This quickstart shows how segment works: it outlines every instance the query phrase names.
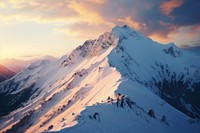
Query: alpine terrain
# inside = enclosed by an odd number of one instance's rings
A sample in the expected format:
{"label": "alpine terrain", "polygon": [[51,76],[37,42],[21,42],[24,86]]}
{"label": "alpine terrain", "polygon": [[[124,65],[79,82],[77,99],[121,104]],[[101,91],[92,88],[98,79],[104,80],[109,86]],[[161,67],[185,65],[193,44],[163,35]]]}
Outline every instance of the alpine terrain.
{"label": "alpine terrain", "polygon": [[67,133],[131,133],[135,132],[142,133],[200,133],[200,65],[200,56],[184,53],[182,49],[171,43],[164,45],[154,41],[126,25],[122,27],[115,26],[111,32],[107,32],[95,40],[88,40],[82,45],[73,50],[70,54],[66,55],[55,61],[41,60],[33,63],[25,69],[10,79],[0,84],[0,132],[11,133],[35,133],[44,132]]}
{"label": "alpine terrain", "polygon": [[16,74],[10,70],[2,65],[0,65],[0,82],[2,82],[10,78]]}

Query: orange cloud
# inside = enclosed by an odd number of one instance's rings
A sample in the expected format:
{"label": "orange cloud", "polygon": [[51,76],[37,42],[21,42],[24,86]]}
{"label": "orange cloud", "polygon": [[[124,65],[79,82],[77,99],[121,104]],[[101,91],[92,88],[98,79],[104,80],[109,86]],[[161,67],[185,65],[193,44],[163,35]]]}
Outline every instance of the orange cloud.
{"label": "orange cloud", "polygon": [[[0,8],[3,7],[5,8],[1,10],[0,17],[0,21],[3,22],[8,23],[12,23],[24,21],[32,21],[42,23],[59,23],[63,25],[69,26],[78,23],[88,23],[91,27],[99,25],[106,25],[110,27],[114,27],[114,23],[105,20],[103,16],[100,15],[97,11],[87,8],[86,3],[88,3],[92,5],[102,5],[107,1],[105,0],[85,0],[84,2],[79,0],[68,1],[64,0],[52,0],[30,0],[32,1],[24,0],[1,0],[0,3]],[[73,34],[78,34],[78,32],[77,32]],[[5,5],[9,5],[9,7],[7,6]]]}
{"label": "orange cloud", "polygon": [[88,23],[75,23],[69,26],[64,26],[60,28],[57,28],[56,31],[61,32],[63,32],[64,33],[66,38],[73,39],[71,38],[78,39],[76,38],[81,39],[84,41],[86,40],[84,39],[94,39],[98,38],[99,35],[108,31],[108,29],[111,30],[111,29],[112,28],[107,25],[102,24],[100,25],[92,25]]}
{"label": "orange cloud", "polygon": [[[128,2],[118,1],[115,2],[106,0],[46,0],[0,0],[0,22],[12,22],[31,21],[41,23],[50,23],[55,24],[54,29],[63,33],[67,36],[72,36],[82,38],[89,38],[93,37],[92,34],[101,34],[107,27],[107,32],[116,24],[120,25],[125,24],[144,33],[157,40],[165,40],[163,41],[169,40],[169,36],[176,32],[178,27],[172,24],[161,21],[158,23],[160,17],[154,17],[151,12],[160,8],[163,14],[164,18],[171,19],[164,16],[166,15],[172,18],[171,14],[174,9],[182,5],[185,0],[169,0],[166,2],[156,4],[149,2],[145,1],[135,0],[139,3],[142,4],[141,8],[136,4],[132,1]],[[198,25],[191,30],[191,35],[199,31]],[[148,17],[148,13],[149,11],[152,17]],[[75,29],[78,24],[79,28]],[[83,34],[87,32],[89,35]],[[134,5],[136,7],[133,9]]]}
{"label": "orange cloud", "polygon": [[113,23],[108,22],[105,20],[104,19],[98,12],[91,10],[84,5],[86,4],[79,2],[75,2],[75,1],[71,3],[70,3],[69,7],[74,10],[80,15],[78,16],[80,21],[82,22],[86,22],[90,24],[98,25],[103,24],[111,25],[112,27]]}
{"label": "orange cloud", "polygon": [[150,35],[149,34],[149,38],[150,38],[155,41],[163,43],[168,43],[171,39],[167,37],[166,37],[161,34],[157,32],[158,33],[154,33]]}
{"label": "orange cloud", "polygon": [[10,5],[1,10],[0,18],[1,22],[2,20],[5,22],[22,21],[26,21],[45,22],[68,22],[76,20],[76,19],[78,15],[76,12],[68,7],[70,3],[63,0],[57,0],[56,2],[53,0],[33,0],[29,1],[25,0],[8,0],[6,1],[0,1],[5,5]]}
{"label": "orange cloud", "polygon": [[166,43],[167,43],[171,40],[173,39],[170,37],[176,35],[179,28],[179,27],[170,23],[162,22],[164,21],[159,21],[159,24],[162,26],[168,27],[166,31],[165,30],[161,30],[150,34],[149,37],[154,40],[159,42]]}
{"label": "orange cloud", "polygon": [[126,23],[128,25],[133,28],[137,30],[140,30],[141,29],[140,25],[141,24],[137,22],[133,20],[132,20],[130,16],[127,17],[123,18],[125,19],[119,19],[116,21]]}
{"label": "orange cloud", "polygon": [[39,23],[51,23],[55,26],[54,31],[62,33],[68,38],[78,38],[82,39],[91,38],[97,37],[104,32],[109,30],[115,25],[114,22],[109,21],[104,18],[97,10],[92,8],[88,8],[88,6],[103,6],[107,0],[70,0],[33,0],[27,1],[29,0],[0,0],[0,6],[10,5],[4,8],[0,14],[0,22],[10,23],[31,21]]}
{"label": "orange cloud", "polygon": [[150,33],[149,37],[154,40],[159,42],[166,43],[167,43],[171,40],[173,39],[170,37],[176,35],[179,28],[179,27],[170,23],[162,22],[164,21],[159,21],[159,23],[162,27],[163,26],[168,28],[165,30],[160,30],[156,32]]}
{"label": "orange cloud", "polygon": [[105,4],[107,0],[85,0],[86,2],[90,2],[102,5],[103,4]]}
{"label": "orange cloud", "polygon": [[197,36],[200,32],[200,24],[192,26],[191,30],[190,30],[189,34],[191,38],[196,37],[196,34]]}
{"label": "orange cloud", "polygon": [[183,3],[185,0],[170,0],[166,2],[163,2],[160,7],[161,10],[163,14],[168,15],[166,16],[173,17],[170,15],[174,8],[180,7]]}
{"label": "orange cloud", "polygon": [[6,2],[4,1],[0,1],[0,9],[3,8],[7,7],[6,6]]}
{"label": "orange cloud", "polygon": [[[162,21],[159,21],[159,24],[162,26],[168,27],[169,33],[176,33],[178,29],[178,26],[174,25],[173,24]],[[163,33],[165,32],[164,30]]]}

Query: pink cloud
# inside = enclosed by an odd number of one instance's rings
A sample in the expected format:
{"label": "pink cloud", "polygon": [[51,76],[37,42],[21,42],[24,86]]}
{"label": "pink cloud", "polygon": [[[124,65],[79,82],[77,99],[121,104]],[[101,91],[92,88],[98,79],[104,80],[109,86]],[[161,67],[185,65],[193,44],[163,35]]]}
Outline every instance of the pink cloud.
{"label": "pink cloud", "polygon": [[163,2],[160,7],[161,10],[163,14],[164,14],[170,17],[172,17],[174,16],[171,16],[171,12],[172,12],[174,8],[180,7],[184,2],[186,0],[170,0],[166,2]]}
{"label": "pink cloud", "polygon": [[193,26],[192,26],[189,33],[190,37],[193,38],[200,34],[200,24],[198,24]]}
{"label": "pink cloud", "polygon": [[129,16],[126,17],[122,19],[119,19],[116,21],[124,23],[135,29],[140,30],[141,28],[140,23],[134,20]]}

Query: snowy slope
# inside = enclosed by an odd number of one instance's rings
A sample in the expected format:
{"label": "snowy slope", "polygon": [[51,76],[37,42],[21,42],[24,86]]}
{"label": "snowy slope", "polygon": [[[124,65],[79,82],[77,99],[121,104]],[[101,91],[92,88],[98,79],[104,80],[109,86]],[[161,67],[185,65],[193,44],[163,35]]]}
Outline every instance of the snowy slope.
{"label": "snowy slope", "polygon": [[34,58],[30,60],[14,59],[16,58],[8,59],[10,58],[6,59],[8,58],[4,59],[0,59],[0,64],[2,64],[7,68],[12,71],[16,73],[18,73],[24,69],[26,67],[32,63],[38,60],[45,59],[47,59],[51,61],[55,60],[56,59],[52,56],[47,56],[49,55],[42,57],[38,58]]}
{"label": "snowy slope", "polygon": [[[198,133],[200,130],[199,118],[200,114],[199,92],[200,76],[200,68],[199,57],[184,53],[181,49],[177,47],[172,43],[165,45],[155,42],[127,26],[122,27],[115,27],[113,30],[102,35],[96,40],[89,40],[68,54],[55,61],[42,60],[34,63],[12,78],[4,83],[0,84],[0,101],[5,100],[5,102],[0,104],[0,128],[1,132],[25,132],[29,133],[36,132],[62,132],[77,133],[81,132],[86,133],[111,132],[115,133],[130,132],[149,132],[153,133],[160,132],[191,132]],[[148,108],[154,111],[154,116],[147,114]]]}
{"label": "snowy slope", "polygon": [[0,66],[0,82],[2,82],[10,78],[16,74],[7,68],[1,65]]}
{"label": "snowy slope", "polygon": [[[185,113],[194,118],[200,118],[200,101],[197,99],[200,95],[200,66],[199,57],[194,56],[183,53],[181,49],[177,47],[172,43],[165,45],[161,45],[156,42],[154,42],[150,39],[145,37],[139,33],[127,27],[122,28],[117,27],[113,30],[115,37],[120,36],[119,43],[116,48],[109,56],[110,63],[118,69],[118,71],[132,80],[138,82],[144,86],[152,90],[162,98],[169,102],[171,105]],[[127,35],[127,33],[132,33],[131,35]],[[126,38],[123,37],[125,34]]]}

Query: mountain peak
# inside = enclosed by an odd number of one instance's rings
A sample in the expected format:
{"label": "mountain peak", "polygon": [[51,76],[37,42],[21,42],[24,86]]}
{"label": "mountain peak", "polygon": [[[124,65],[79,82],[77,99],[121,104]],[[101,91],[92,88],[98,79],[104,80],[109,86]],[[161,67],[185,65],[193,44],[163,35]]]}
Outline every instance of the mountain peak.
{"label": "mountain peak", "polygon": [[138,31],[126,25],[125,25],[121,27],[120,26],[116,26],[112,29],[111,33],[115,36],[113,37],[119,38],[119,41],[123,39],[127,39],[127,38],[131,37],[138,40],[141,39],[147,38],[145,36]]}
{"label": "mountain peak", "polygon": [[[115,133],[132,132],[134,128],[139,132],[147,132],[152,133],[156,131],[165,133],[188,132],[199,133],[200,129],[199,123],[200,115],[199,89],[200,87],[200,66],[198,62],[199,58],[185,55],[181,56],[180,49],[173,44],[163,45],[152,40],[146,37],[139,32],[125,25],[122,27],[117,26],[110,32],[104,33],[95,40],[89,40],[66,55],[52,63],[46,60],[41,60],[34,63],[12,78],[0,84],[0,102],[0,120],[0,132],[52,132],[56,131],[61,132],[76,133],[81,131],[85,133],[90,132],[96,133],[99,132],[117,132]],[[175,120],[173,116],[177,116]]]}
{"label": "mountain peak", "polygon": [[165,48],[164,51],[166,54],[169,54],[174,57],[178,57],[182,56],[183,52],[182,54],[181,48],[180,50],[174,43],[168,43],[167,46],[166,50]]}
{"label": "mountain peak", "polygon": [[115,39],[114,39],[112,34],[108,32],[105,33],[99,36],[99,38],[94,40],[88,40],[84,42],[84,44],[79,46],[70,53],[67,59],[66,59],[60,64],[63,66],[67,66],[75,63],[82,59],[89,57],[92,57],[100,55],[110,48],[116,44]]}

